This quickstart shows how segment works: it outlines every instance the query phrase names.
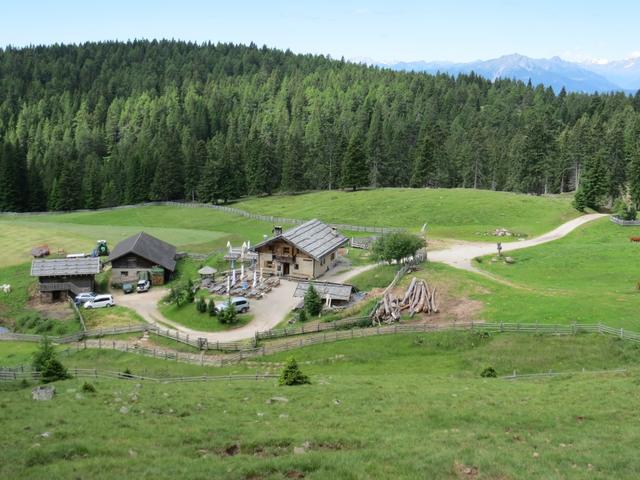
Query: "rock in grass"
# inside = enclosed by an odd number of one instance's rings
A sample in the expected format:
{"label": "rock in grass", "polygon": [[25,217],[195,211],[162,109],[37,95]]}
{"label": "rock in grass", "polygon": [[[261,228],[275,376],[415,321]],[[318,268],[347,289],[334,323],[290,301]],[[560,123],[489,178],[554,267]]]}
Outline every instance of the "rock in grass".
{"label": "rock in grass", "polygon": [[277,397],[272,397],[266,401],[267,404],[280,403],[287,403],[290,401],[287,399],[289,398],[276,396]]}
{"label": "rock in grass", "polygon": [[128,414],[130,410],[129,407],[125,406],[122,406],[119,411],[122,414]]}
{"label": "rock in grass", "polygon": [[46,386],[41,386],[35,387],[32,391],[32,399],[38,401],[47,401],[52,399],[55,394],[55,386],[50,385]]}
{"label": "rock in grass", "polygon": [[303,447],[294,447],[293,452],[295,455],[299,455],[304,454],[306,453],[306,449]]}

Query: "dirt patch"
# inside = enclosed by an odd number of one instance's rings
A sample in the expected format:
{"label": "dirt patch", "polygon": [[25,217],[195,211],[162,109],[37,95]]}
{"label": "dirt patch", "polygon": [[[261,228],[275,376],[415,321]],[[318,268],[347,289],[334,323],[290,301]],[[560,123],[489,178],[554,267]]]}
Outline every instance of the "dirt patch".
{"label": "dirt patch", "polygon": [[461,479],[474,479],[478,477],[479,471],[478,467],[466,465],[455,460],[453,467],[453,469],[457,477]]}
{"label": "dirt patch", "polygon": [[33,298],[27,303],[27,307],[36,311],[45,319],[60,320],[64,320],[68,319],[74,315],[73,309],[71,307],[67,302],[59,301],[61,302],[45,303],[41,302],[38,298]]}
{"label": "dirt patch", "polygon": [[441,307],[441,312],[454,321],[461,322],[465,322],[477,320],[480,312],[483,310],[484,306],[483,302],[467,298],[460,298],[456,299],[450,299],[444,308]]}

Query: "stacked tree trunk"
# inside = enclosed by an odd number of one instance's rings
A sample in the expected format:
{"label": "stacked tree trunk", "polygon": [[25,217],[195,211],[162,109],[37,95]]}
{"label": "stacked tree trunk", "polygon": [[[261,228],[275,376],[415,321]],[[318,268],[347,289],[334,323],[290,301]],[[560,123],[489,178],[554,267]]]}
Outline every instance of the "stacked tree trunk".
{"label": "stacked tree trunk", "polygon": [[386,292],[371,313],[371,318],[374,325],[388,324],[396,322],[400,320],[401,312],[405,310],[409,311],[410,316],[420,313],[424,313],[428,315],[438,313],[438,309],[436,297],[436,288],[430,288],[426,281],[417,279],[415,276],[409,286],[402,299],[395,298],[389,291]]}
{"label": "stacked tree trunk", "polygon": [[400,304],[402,310],[408,309],[411,316],[417,313],[425,313],[429,315],[431,314],[438,313],[438,308],[436,296],[436,288],[431,288],[425,280],[419,280],[414,276]]}

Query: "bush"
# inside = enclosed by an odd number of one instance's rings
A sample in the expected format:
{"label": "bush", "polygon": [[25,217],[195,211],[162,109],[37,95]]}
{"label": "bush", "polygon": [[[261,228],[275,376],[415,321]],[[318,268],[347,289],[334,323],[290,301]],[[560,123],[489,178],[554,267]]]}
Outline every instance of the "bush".
{"label": "bush", "polygon": [[35,371],[42,372],[50,361],[56,358],[56,353],[54,348],[51,342],[47,336],[44,336],[41,341],[39,345],[38,350],[34,353],[32,362],[32,366]]}
{"label": "bush", "polygon": [[318,316],[322,310],[322,300],[318,294],[313,284],[310,284],[308,289],[304,297],[304,308],[309,315],[309,316],[314,317]]}
{"label": "bush", "polygon": [[82,391],[86,393],[95,393],[96,391],[96,389],[94,385],[90,383],[85,381],[82,387]]}
{"label": "bush", "polygon": [[212,299],[210,299],[207,306],[208,312],[211,317],[212,315],[212,317],[217,315],[217,312],[214,300]]}
{"label": "bush", "polygon": [[133,376],[133,375],[132,371],[128,368],[126,368],[120,375],[121,378],[132,378]]}
{"label": "bush", "polygon": [[575,209],[581,212],[584,212],[587,207],[587,203],[585,195],[583,191],[579,190],[575,193],[574,198],[572,204]]}
{"label": "bush", "polygon": [[301,372],[298,365],[296,361],[293,357],[290,357],[287,362],[280,376],[279,381],[279,385],[285,385],[289,386],[296,385],[309,384],[311,383],[308,377]]}
{"label": "bush", "polygon": [[614,212],[620,219],[628,221],[636,220],[637,216],[637,212],[636,209],[633,205],[629,204],[622,199],[618,199],[614,206]]}
{"label": "bush", "polygon": [[237,313],[234,304],[233,306],[229,299],[227,306],[218,313],[219,321],[222,324],[229,324],[229,325],[237,323],[238,321]]}
{"label": "bush", "polygon": [[399,232],[385,235],[376,240],[372,246],[372,257],[378,260],[390,262],[393,260],[399,262],[403,259],[414,256],[420,249],[424,247],[424,239],[412,234]]}
{"label": "bush", "polygon": [[46,364],[42,372],[42,378],[43,382],[48,383],[60,380],[65,380],[71,377],[67,370],[58,359],[52,357]]}
{"label": "bush", "polygon": [[298,315],[298,321],[302,323],[303,322],[307,321],[307,318],[306,311],[303,307],[303,309],[301,309]]}
{"label": "bush", "polygon": [[195,305],[198,312],[202,313],[206,313],[207,311],[207,305],[206,300],[202,297],[198,297],[196,300]]}
{"label": "bush", "polygon": [[480,376],[484,378],[496,378],[497,374],[496,370],[492,367],[487,367],[481,372]]}

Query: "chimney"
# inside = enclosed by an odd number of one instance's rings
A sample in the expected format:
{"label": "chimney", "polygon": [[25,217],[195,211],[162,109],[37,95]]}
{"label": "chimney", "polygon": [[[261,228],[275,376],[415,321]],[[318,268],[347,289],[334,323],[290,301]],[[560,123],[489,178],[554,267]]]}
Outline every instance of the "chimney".
{"label": "chimney", "polygon": [[273,231],[274,236],[278,236],[282,234],[282,226],[274,226]]}
{"label": "chimney", "polygon": [[333,236],[337,237],[338,236],[338,232],[336,228],[332,227],[331,230],[331,234],[332,232]]}

